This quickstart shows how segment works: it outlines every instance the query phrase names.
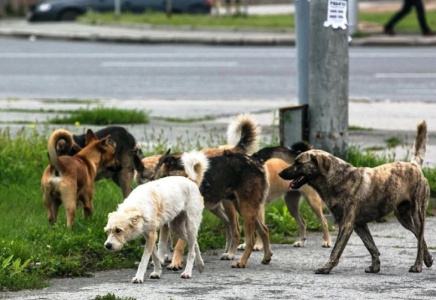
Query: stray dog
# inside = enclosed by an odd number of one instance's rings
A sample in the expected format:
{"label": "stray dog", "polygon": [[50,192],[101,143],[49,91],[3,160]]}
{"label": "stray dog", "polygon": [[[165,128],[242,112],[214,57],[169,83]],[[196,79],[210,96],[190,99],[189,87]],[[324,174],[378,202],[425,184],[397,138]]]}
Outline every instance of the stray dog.
{"label": "stray dog", "polygon": [[[254,230],[256,229],[262,240],[264,247],[264,256],[262,260],[262,264],[267,264],[271,261],[272,254],[269,241],[268,229],[264,223],[258,218],[260,208],[267,195],[268,187],[267,175],[265,170],[261,164],[247,155],[225,150],[222,155],[209,158],[209,170],[205,173],[203,182],[200,188],[205,202],[205,207],[211,210],[220,206],[224,199],[230,200],[243,219],[246,241],[246,245],[245,250],[240,260],[232,264],[232,268],[244,268],[253,249],[254,243]],[[186,176],[181,159],[178,154],[171,154],[163,157],[160,161],[156,168],[155,177],[160,178],[170,176]],[[174,251],[173,263],[181,261],[177,256],[179,251]],[[237,241],[233,241],[236,245],[233,251],[236,251]]]}
{"label": "stray dog", "polygon": [[[322,247],[331,247],[331,240],[328,228],[328,223],[323,213],[322,201],[317,192],[307,184],[296,190],[289,190],[289,182],[282,179],[278,174],[284,169],[293,164],[296,156],[302,152],[312,149],[310,145],[304,142],[293,144],[290,148],[280,146],[274,147],[266,147],[253,154],[252,157],[262,162],[267,170],[269,186],[268,195],[265,202],[261,207],[259,218],[264,222],[265,218],[264,213],[265,205],[273,202],[283,195],[288,209],[290,213],[298,223],[299,229],[299,240],[294,243],[294,247],[304,247],[306,243],[306,224],[302,216],[299,212],[299,206],[301,195],[305,198],[320,222],[323,234],[323,238]],[[257,236],[254,251],[262,250],[262,244],[261,239]],[[241,244],[238,249],[243,250],[246,244]]]}
{"label": "stray dog", "polygon": [[[142,153],[136,145],[136,140],[124,127],[114,126],[110,126],[95,132],[96,137],[100,139],[110,134],[112,140],[117,144],[115,156],[122,166],[122,168],[118,173],[108,169],[100,169],[95,180],[99,180],[105,178],[111,178],[121,189],[125,199],[130,193],[132,189],[132,183],[134,176],[135,169],[134,168],[133,157],[134,153],[138,157],[142,157]],[[74,143],[73,147],[66,147],[66,144],[64,140],[60,140],[56,146],[59,155],[74,155],[79,152],[82,148],[86,146],[86,138],[84,134],[80,135],[73,135]]]}
{"label": "stray dog", "polygon": [[[227,145],[221,146],[217,148],[207,148],[200,150],[209,158],[220,155],[226,150],[236,153],[252,154],[258,150],[260,134],[260,128],[252,117],[248,114],[240,114],[229,124],[227,132]],[[221,260],[232,260],[236,254],[240,236],[238,224],[238,216],[232,203],[228,201],[223,201],[218,205],[209,205],[207,197],[205,199],[205,207],[209,210],[223,221],[226,231],[226,241],[225,252],[221,256]],[[135,180],[139,184],[145,183],[151,180],[155,177],[155,171],[159,161],[170,153],[168,152],[164,155],[156,155],[148,157],[142,159],[134,155],[135,168],[137,172]],[[168,269],[177,270],[182,268],[182,260],[185,245],[183,241],[179,241],[174,249],[175,253],[171,264],[167,266]],[[176,167],[179,162],[181,154],[174,154],[167,157],[165,164],[171,164],[174,160]],[[159,240],[168,238],[168,231],[164,228],[161,232]],[[169,259],[169,253],[165,256]],[[180,175],[184,175],[183,170]]]}
{"label": "stray dog", "polygon": [[67,219],[67,227],[70,229],[74,221],[78,202],[83,204],[84,213],[85,219],[92,215],[93,211],[92,199],[94,191],[94,181],[98,171],[101,169],[108,169],[114,172],[121,170],[121,166],[115,156],[116,150],[115,143],[110,139],[110,135],[98,140],[90,128],[86,134],[86,146],[73,156],[62,156],[58,157],[56,147],[60,139],[63,140],[67,149],[73,147],[73,138],[70,132],[62,129],[58,129],[51,134],[48,143],[48,155],[50,164],[46,169],[42,177],[41,183],[43,191],[43,199],[47,212],[49,222],[52,223],[56,222],[59,206],[64,203]]}
{"label": "stray dog", "polygon": [[[227,145],[224,145],[217,148],[206,148],[201,150],[207,157],[211,157],[221,155],[226,149],[236,153],[240,153],[251,154],[257,151],[259,143],[260,133],[260,128],[252,117],[247,114],[239,114],[229,125],[227,131]],[[159,154],[143,158],[139,155],[133,155],[133,159],[136,172],[135,179],[138,185],[153,180],[155,169],[160,159],[165,155],[169,154],[170,150],[164,155]]]}
{"label": "stray dog", "polygon": [[204,206],[202,197],[199,190],[204,174],[208,167],[208,161],[204,154],[197,152],[191,152],[182,154],[181,162],[188,177],[175,176],[164,178],[138,186],[123,203],[119,205],[117,211],[109,214],[107,224],[105,228],[108,237],[105,243],[105,248],[111,251],[119,251],[126,242],[143,235],[147,240],[142,258],[135,277],[131,279],[133,283],[142,283],[149,259],[152,254],[154,269],[149,278],[160,278],[161,272],[162,255],[156,252],[155,245],[157,238],[157,230],[168,223],[171,230],[174,234],[188,243],[189,248],[187,264],[185,270],[181,275],[182,278],[191,278],[194,259],[199,271],[203,271],[204,265],[196,238],[200,225]]}
{"label": "stray dog", "polygon": [[421,273],[423,260],[427,267],[431,266],[433,262],[432,256],[428,250],[424,237],[425,217],[429,194],[429,185],[420,168],[425,155],[427,136],[427,124],[423,121],[418,124],[413,156],[410,163],[406,162],[397,162],[386,164],[373,168],[357,168],[334,156],[322,150],[311,150],[298,155],[293,165],[283,170],[279,175],[286,180],[291,180],[290,188],[297,189],[307,183],[317,191],[334,216],[339,226],[339,233],[329,260],[323,267],[316,270],[316,274],[327,274],[336,266],[353,230],[357,233],[372,256],[372,264],[364,271],[368,273],[377,273],[380,269],[379,253],[368,228],[367,223],[387,215],[393,211],[399,222],[416,236],[418,240],[418,248],[416,260],[409,272]]}

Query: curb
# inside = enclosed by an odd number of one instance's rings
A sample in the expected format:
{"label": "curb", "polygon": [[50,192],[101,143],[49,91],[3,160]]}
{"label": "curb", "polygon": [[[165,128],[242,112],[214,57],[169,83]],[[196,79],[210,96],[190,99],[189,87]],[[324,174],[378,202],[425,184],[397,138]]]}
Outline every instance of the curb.
{"label": "curb", "polygon": [[[193,34],[192,36],[186,35],[179,35],[180,30],[172,30],[166,29],[173,34],[164,36],[148,35],[131,35],[88,33],[79,31],[74,33],[69,32],[55,31],[54,32],[37,30],[22,30],[10,28],[0,28],[0,37],[25,38],[34,37],[42,39],[82,41],[103,42],[141,44],[185,44],[250,46],[295,46],[295,38],[293,34],[282,33],[279,35],[264,36],[266,32],[258,32],[264,34],[260,36],[251,35],[249,32],[238,32],[242,35],[234,36],[215,35],[216,31],[210,31],[208,35],[200,36]],[[373,36],[375,37],[355,38],[349,43],[349,47],[358,46],[436,46],[436,37],[406,36],[384,37],[386,36]],[[192,30],[193,33],[198,32],[207,33],[209,32]],[[228,31],[233,33],[236,31]],[[185,29],[184,32],[189,31]]]}

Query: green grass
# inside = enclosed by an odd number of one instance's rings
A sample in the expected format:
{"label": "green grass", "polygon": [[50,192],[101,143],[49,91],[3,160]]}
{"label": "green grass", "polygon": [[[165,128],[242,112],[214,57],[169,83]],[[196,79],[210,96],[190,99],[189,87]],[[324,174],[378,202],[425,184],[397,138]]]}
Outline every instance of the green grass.
{"label": "green grass", "polygon": [[78,21],[83,23],[100,24],[120,23],[143,24],[170,26],[174,26],[179,27],[184,26],[196,28],[201,27],[254,28],[277,29],[289,29],[293,28],[294,20],[294,15],[276,16],[251,16],[247,17],[243,16],[225,16],[217,17],[210,15],[201,15],[173,14],[169,20],[164,13],[159,13],[155,12],[151,13],[139,14],[124,13],[119,17],[115,16],[114,13],[102,13],[89,12],[78,19]]}
{"label": "green grass", "polygon": [[[412,33],[420,32],[420,29],[415,11],[414,10],[404,18],[396,25],[395,30],[397,32],[414,32]],[[382,26],[388,22],[391,17],[396,13],[393,12],[382,12],[378,13],[359,13],[359,22],[368,22]],[[428,11],[427,9],[426,14],[426,18],[430,28],[436,29],[436,10]]]}
{"label": "green grass", "polygon": [[371,131],[374,129],[370,128],[369,128],[357,126],[350,125],[348,128],[349,131]]}
{"label": "green grass", "polygon": [[388,148],[394,148],[402,144],[403,142],[403,141],[400,137],[394,136],[385,140],[385,144],[386,143]]}
{"label": "green grass", "polygon": [[118,297],[111,293],[109,293],[103,296],[99,295],[98,295],[92,300],[136,300],[136,298],[128,297]]}
{"label": "green grass", "polygon": [[98,108],[84,109],[79,109],[73,112],[70,116],[66,116],[61,118],[54,118],[49,121],[49,123],[56,124],[75,124],[77,121],[81,124],[110,125],[113,124],[144,124],[148,123],[149,119],[148,114],[145,112],[140,110],[122,109],[114,108],[96,107]]}
{"label": "green grass", "polygon": [[[244,28],[288,30],[294,29],[294,15],[243,16],[224,16],[218,17],[210,15],[193,15],[175,14],[169,20],[164,13],[156,13],[134,14],[125,13],[118,17],[111,13],[107,13],[101,14],[93,12],[89,12],[79,18],[79,22],[95,24],[95,23],[104,24],[122,23],[131,24],[143,24],[169,26],[174,26],[178,27],[183,26],[195,28],[202,27]],[[394,12],[389,12],[371,13],[361,12],[359,15],[359,22],[368,22],[377,25],[382,26],[393,16]],[[420,32],[420,30],[415,12],[413,11],[408,16],[403,19],[397,25],[395,30],[399,32]],[[426,14],[428,23],[431,28],[436,28],[436,11],[427,11]],[[365,32],[359,32],[355,37],[365,37],[369,34]]]}
{"label": "green grass", "polygon": [[[129,242],[124,249],[117,253],[110,253],[104,249],[103,244],[106,239],[103,229],[107,221],[108,213],[114,211],[123,198],[120,189],[111,181],[103,180],[96,183],[94,199],[95,214],[85,222],[79,209],[72,230],[66,229],[65,213],[62,205],[57,223],[53,225],[48,224],[42,198],[40,183],[42,173],[48,164],[46,153],[47,133],[26,128],[21,130],[13,139],[8,130],[0,130],[0,210],[2,214],[0,221],[0,291],[41,288],[47,285],[47,279],[55,277],[88,276],[92,271],[127,267],[134,268],[143,251],[140,240]],[[266,207],[266,223],[270,230],[271,242],[276,243],[293,243],[298,232],[296,221],[290,216],[283,201],[279,200]],[[223,249],[225,242],[224,227],[221,221],[209,212],[205,210],[198,239],[202,252],[211,249]],[[369,151],[365,152],[352,147],[349,152],[349,160],[353,165],[372,167],[392,160],[396,157],[387,153],[376,155]],[[320,224],[305,201],[301,202],[301,211],[308,226],[308,230],[319,230]],[[168,142],[159,131],[152,137],[156,144],[146,154],[157,153],[158,149],[167,150]],[[192,140],[190,145],[185,144],[186,140],[182,136],[174,145],[174,151],[198,148],[202,142]],[[436,169],[423,169],[430,183],[432,195],[436,192]],[[222,144],[222,137],[211,132],[208,146],[216,146]]]}

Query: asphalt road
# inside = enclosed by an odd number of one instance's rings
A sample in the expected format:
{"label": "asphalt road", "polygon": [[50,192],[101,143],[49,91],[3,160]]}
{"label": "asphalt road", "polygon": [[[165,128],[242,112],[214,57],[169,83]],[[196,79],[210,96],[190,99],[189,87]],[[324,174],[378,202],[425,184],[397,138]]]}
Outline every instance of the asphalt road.
{"label": "asphalt road", "polygon": [[[27,300],[36,299],[81,300],[94,299],[96,295],[104,295],[112,293],[119,297],[132,297],[139,300],[198,299],[218,300],[263,299],[339,299],[356,300],[405,299],[428,300],[436,298],[436,273],[435,266],[429,269],[424,266],[422,273],[414,274],[408,272],[409,267],[413,264],[416,256],[416,240],[412,233],[405,229],[394,218],[387,223],[369,225],[370,229],[381,254],[381,271],[377,274],[366,274],[364,271],[371,261],[370,255],[357,235],[353,234],[342,256],[338,266],[328,275],[317,275],[313,272],[327,262],[331,249],[321,248],[321,234],[310,232],[306,248],[295,248],[290,245],[271,245],[274,254],[270,265],[260,264],[262,253],[253,253],[245,269],[232,269],[229,261],[220,261],[218,255],[222,252],[203,253],[205,264],[205,271],[201,274],[194,268],[192,279],[180,279],[180,273],[164,269],[160,280],[147,279],[152,269],[147,270],[145,282],[140,285],[129,283],[137,270],[131,269],[115,270],[95,273],[92,278],[78,278],[56,279],[51,281],[51,287],[41,290],[13,292],[4,293],[4,299],[18,299]],[[436,237],[435,233],[436,217],[427,218],[426,231],[426,239],[431,253],[435,256]],[[337,238],[333,231],[333,241]]]}
{"label": "asphalt road", "polygon": [[[28,40],[0,39],[0,98],[99,98],[132,99],[162,99],[219,100],[252,99],[283,100],[296,98],[296,74],[295,47],[248,47],[137,45],[37,40],[33,42]],[[350,48],[350,97],[357,98],[436,101],[436,47],[389,48],[388,47]]]}

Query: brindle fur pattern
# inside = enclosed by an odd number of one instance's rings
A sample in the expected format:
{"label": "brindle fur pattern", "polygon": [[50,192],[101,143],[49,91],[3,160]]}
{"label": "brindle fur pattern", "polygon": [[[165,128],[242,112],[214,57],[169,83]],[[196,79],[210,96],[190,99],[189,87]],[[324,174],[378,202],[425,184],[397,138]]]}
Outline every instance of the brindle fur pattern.
{"label": "brindle fur pattern", "polygon": [[[203,183],[208,182],[207,187],[203,184],[201,188],[205,203],[206,208],[213,209],[221,205],[224,199],[233,200],[233,203],[243,219],[246,236],[246,248],[240,260],[232,264],[232,267],[240,268],[244,268],[253,249],[254,243],[254,230],[256,229],[261,236],[264,247],[264,255],[262,263],[267,265],[271,259],[272,253],[269,242],[268,229],[262,221],[258,219],[259,210],[267,194],[268,188],[267,175],[265,170],[259,162],[244,154],[234,153],[230,151],[224,151],[223,155],[210,158],[209,170],[205,174]],[[186,176],[181,165],[179,155],[168,155],[162,158],[155,173],[157,178],[176,175]],[[236,251],[238,240],[235,240],[231,242],[233,248],[229,252]]]}
{"label": "brindle fur pattern", "polygon": [[[112,140],[116,143],[116,159],[121,163],[122,167],[121,171],[116,172],[106,169],[100,169],[95,180],[110,178],[121,188],[124,199],[129,195],[132,189],[132,182],[134,177],[135,171],[133,159],[133,156],[141,158],[143,157],[141,150],[137,147],[135,138],[123,127],[117,126],[110,126],[95,132],[96,139],[101,139],[109,135],[110,135]],[[72,156],[76,154],[87,145],[85,133],[81,135],[73,135],[74,143],[71,147],[65,143],[65,139],[60,139],[56,145],[58,156],[67,155]]]}
{"label": "brindle fur pattern", "polygon": [[367,223],[387,215],[393,211],[399,222],[416,236],[418,240],[418,249],[415,263],[408,271],[413,272],[421,272],[423,260],[427,267],[431,266],[433,262],[432,256],[428,250],[424,237],[425,217],[429,194],[429,185],[420,168],[424,158],[427,135],[427,129],[425,121],[418,124],[413,157],[411,163],[405,162],[396,162],[383,165],[373,168],[357,168],[334,156],[322,150],[311,150],[298,155],[294,164],[280,173],[281,178],[294,180],[294,188],[306,182],[317,191],[338,222],[339,228],[338,237],[331,254],[329,261],[321,268],[315,272],[319,274],[327,274],[336,266],[353,230],[359,235],[372,257],[372,264],[364,271],[370,273],[378,273],[380,268],[379,252],[368,229]]}
{"label": "brindle fur pattern", "polygon": [[109,169],[116,173],[122,168],[116,157],[115,143],[108,136],[98,141],[91,129],[86,132],[86,142],[87,146],[73,156],[57,156],[57,151],[56,146],[60,139],[66,140],[68,145],[73,145],[73,140],[72,135],[67,130],[59,129],[52,133],[48,142],[48,151],[50,164],[46,169],[42,177],[41,183],[43,191],[43,201],[46,208],[49,222],[52,223],[56,222],[59,208],[62,203],[65,208],[67,219],[67,227],[71,228],[74,221],[78,202],[83,203],[84,217],[87,218],[93,214],[93,206],[92,201],[94,190],[94,181],[98,171],[102,169]]}

